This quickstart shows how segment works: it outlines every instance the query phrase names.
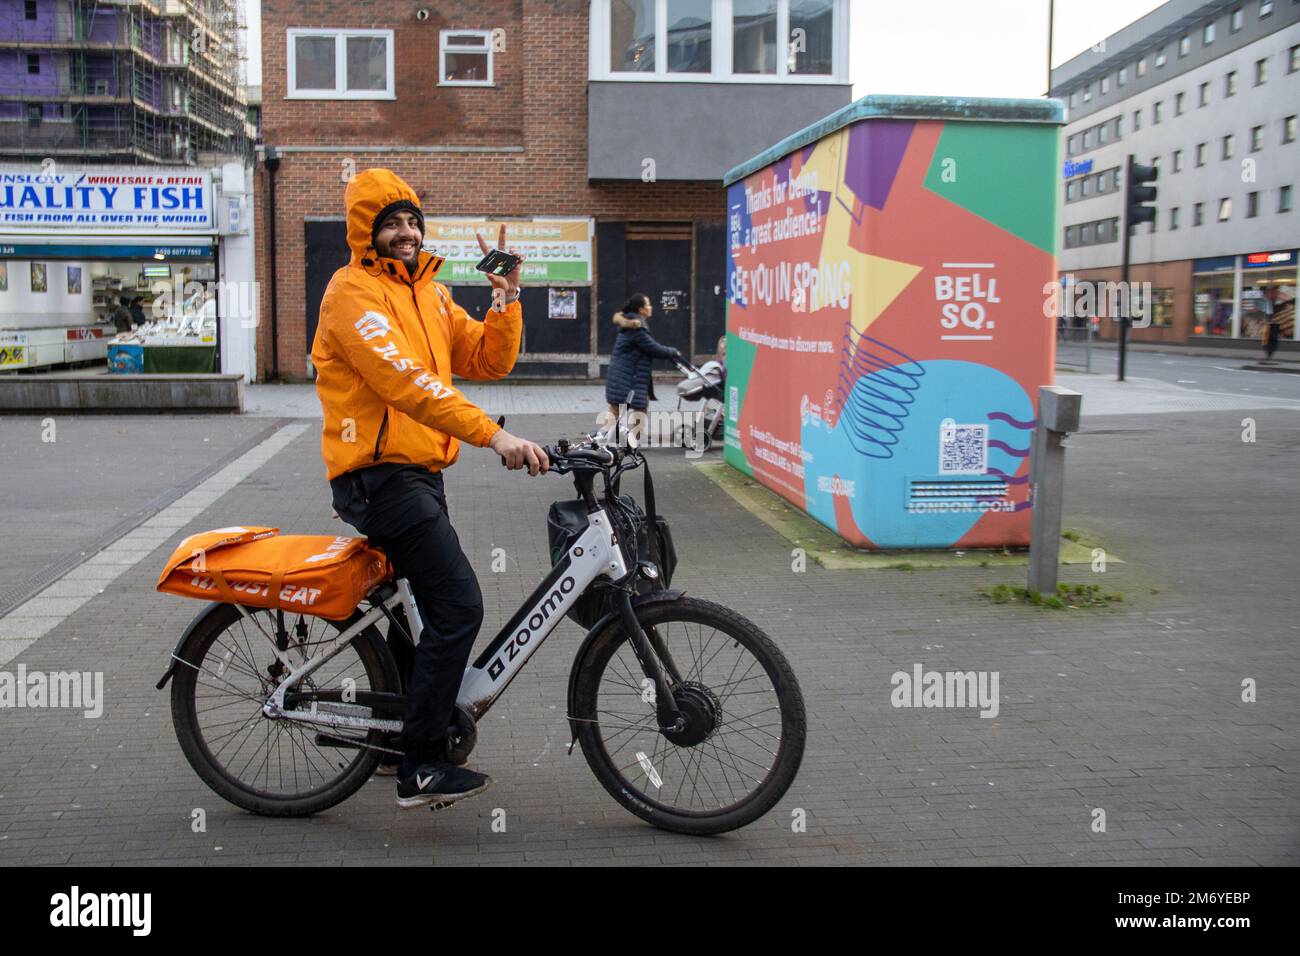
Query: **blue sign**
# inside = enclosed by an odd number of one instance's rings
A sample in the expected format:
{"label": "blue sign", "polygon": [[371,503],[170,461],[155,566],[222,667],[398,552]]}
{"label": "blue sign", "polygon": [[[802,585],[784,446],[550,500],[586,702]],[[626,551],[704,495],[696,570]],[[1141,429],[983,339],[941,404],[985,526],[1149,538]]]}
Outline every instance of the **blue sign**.
{"label": "blue sign", "polygon": [[65,228],[74,230],[97,229],[146,230],[215,230],[212,177],[208,171],[181,167],[71,167],[49,160],[38,169],[0,166],[0,228],[34,229]]}
{"label": "blue sign", "polygon": [[1063,178],[1067,179],[1079,175],[1085,175],[1092,171],[1094,164],[1094,160],[1091,159],[1079,162],[1067,160],[1064,164],[1063,169]]}
{"label": "blue sign", "polygon": [[211,244],[159,245],[128,245],[57,243],[59,244],[18,243],[14,244],[0,244],[0,258],[39,259],[122,259],[133,260],[158,258],[169,259],[206,259],[212,256]]}

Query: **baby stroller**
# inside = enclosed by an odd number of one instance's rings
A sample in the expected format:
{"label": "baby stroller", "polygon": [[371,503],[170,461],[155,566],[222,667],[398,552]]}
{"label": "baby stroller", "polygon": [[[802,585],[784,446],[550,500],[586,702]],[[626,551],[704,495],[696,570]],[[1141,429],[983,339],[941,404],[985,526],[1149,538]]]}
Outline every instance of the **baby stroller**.
{"label": "baby stroller", "polygon": [[678,398],[677,411],[682,411],[683,402],[702,402],[701,407],[697,410],[704,420],[702,428],[692,421],[683,422],[679,434],[683,448],[693,451],[707,451],[714,440],[722,438],[725,418],[724,392],[726,377],[725,367],[717,360],[710,360],[698,368],[687,362],[674,363],[688,377],[676,385]]}

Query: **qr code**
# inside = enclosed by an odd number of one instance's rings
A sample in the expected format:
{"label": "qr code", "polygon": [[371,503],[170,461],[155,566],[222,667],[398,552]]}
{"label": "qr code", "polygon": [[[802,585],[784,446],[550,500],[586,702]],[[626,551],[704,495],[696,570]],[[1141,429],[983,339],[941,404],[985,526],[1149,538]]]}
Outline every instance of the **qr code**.
{"label": "qr code", "polygon": [[946,421],[940,426],[940,442],[939,473],[944,474],[983,474],[987,472],[988,450],[988,426],[984,424],[957,424]]}

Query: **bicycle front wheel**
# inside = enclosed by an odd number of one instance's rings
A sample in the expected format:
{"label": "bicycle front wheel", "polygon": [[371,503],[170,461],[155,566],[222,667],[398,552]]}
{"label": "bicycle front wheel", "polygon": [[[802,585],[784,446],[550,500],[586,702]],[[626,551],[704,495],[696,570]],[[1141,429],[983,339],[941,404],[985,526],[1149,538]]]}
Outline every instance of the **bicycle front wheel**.
{"label": "bicycle front wheel", "polygon": [[687,727],[672,733],[660,732],[655,707],[655,692],[616,618],[596,637],[577,677],[574,705],[582,751],[598,780],[619,803],[634,814],[663,829],[695,835],[721,833],[747,825],[768,812],[784,795],[799,769],[807,733],[803,698],[791,667],[774,643],[755,624],[721,605],[684,596],[675,600],[646,604],[637,609],[638,621],[672,664],[664,669],[681,679],[669,681]]}
{"label": "bicycle front wheel", "polygon": [[[254,813],[273,816],[305,816],[330,808],[357,791],[374,772],[383,749],[394,746],[386,733],[374,730],[346,731],[300,721],[264,718],[261,708],[282,678],[283,670],[273,651],[278,619],[274,610],[253,610],[245,617],[234,604],[212,604],[202,614],[179,654],[172,686],[172,719],[181,748],[200,778],[227,801]],[[320,692],[336,701],[318,705],[355,716],[372,717],[370,708],[348,703],[341,691],[400,693],[398,670],[390,652],[373,625],[364,630],[300,685],[304,692]],[[351,621],[335,622],[313,617],[285,614],[290,656],[308,659],[360,616],[354,613]]]}

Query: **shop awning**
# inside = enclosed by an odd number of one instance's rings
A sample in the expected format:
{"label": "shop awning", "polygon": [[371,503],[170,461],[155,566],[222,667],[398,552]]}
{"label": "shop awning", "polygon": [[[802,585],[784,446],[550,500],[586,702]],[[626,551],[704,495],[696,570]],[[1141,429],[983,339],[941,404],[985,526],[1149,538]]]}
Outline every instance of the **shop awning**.
{"label": "shop awning", "polygon": [[204,260],[212,258],[215,235],[134,235],[54,234],[0,234],[0,258],[29,259],[73,259],[128,260],[157,259],[161,261],[188,260]]}

